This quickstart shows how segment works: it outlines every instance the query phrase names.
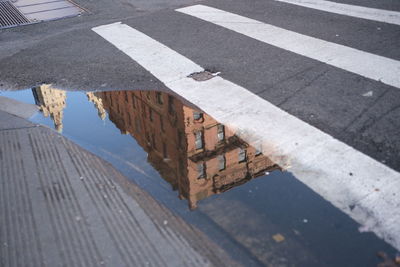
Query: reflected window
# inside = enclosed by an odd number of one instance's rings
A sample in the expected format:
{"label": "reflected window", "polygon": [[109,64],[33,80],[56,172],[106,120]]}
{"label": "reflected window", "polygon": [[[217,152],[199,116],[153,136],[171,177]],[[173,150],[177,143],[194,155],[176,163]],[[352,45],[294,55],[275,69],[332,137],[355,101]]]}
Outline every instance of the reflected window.
{"label": "reflected window", "polygon": [[179,159],[179,171],[182,176],[186,175],[185,174],[185,168],[183,164],[183,160],[180,156]]}
{"label": "reflected window", "polygon": [[136,109],[136,99],[133,93],[132,96],[132,104],[134,109]]}
{"label": "reflected window", "polygon": [[195,111],[194,110],[193,115],[194,120],[199,120],[203,118],[203,114],[200,112]]}
{"label": "reflected window", "polygon": [[147,118],[146,109],[145,103],[143,101],[142,104],[142,114],[144,118]]}
{"label": "reflected window", "polygon": [[157,150],[157,146],[155,138],[155,134],[152,134],[152,140],[153,148]]}
{"label": "reflected window", "polygon": [[153,123],[154,118],[153,114],[153,110],[149,107],[149,113],[150,121],[152,121]]}
{"label": "reflected window", "polygon": [[174,114],[175,113],[174,106],[174,97],[172,96],[168,96],[168,110],[170,114]]}
{"label": "reflected window", "polygon": [[163,104],[163,100],[161,92],[157,92],[156,95],[157,103],[161,105]]}
{"label": "reflected window", "polygon": [[138,119],[136,119],[135,122],[135,128],[137,129],[138,133],[141,133],[141,125]]}
{"label": "reflected window", "polygon": [[148,132],[145,133],[146,139],[146,140],[149,146],[151,144],[150,141],[150,136]]}
{"label": "reflected window", "polygon": [[201,163],[197,165],[198,179],[201,179],[206,177],[206,167],[205,163]]}
{"label": "reflected window", "polygon": [[168,158],[167,147],[166,143],[163,142],[163,156],[164,158]]}
{"label": "reflected window", "polygon": [[204,145],[203,142],[203,132],[200,131],[195,133],[195,145],[196,149],[202,149]]}
{"label": "reflected window", "polygon": [[179,129],[178,131],[178,146],[181,147],[182,147],[182,135],[183,135],[181,131]]}
{"label": "reflected window", "polygon": [[128,125],[131,126],[132,124],[131,120],[131,116],[129,112],[127,113],[128,119]]}
{"label": "reflected window", "polygon": [[216,127],[218,127],[217,129],[217,133],[218,141],[223,141],[225,138],[225,130],[224,125],[220,124]]}
{"label": "reflected window", "polygon": [[225,169],[226,167],[226,159],[224,155],[220,155],[218,156],[219,166],[219,171],[221,171]]}
{"label": "reflected window", "polygon": [[241,162],[245,161],[246,159],[246,150],[242,148],[239,149],[238,157],[238,161]]}
{"label": "reflected window", "polygon": [[125,91],[125,102],[128,102],[128,93],[129,92]]}
{"label": "reflected window", "polygon": [[162,115],[159,115],[160,121],[160,126],[162,131],[165,132],[164,123],[164,121]]}

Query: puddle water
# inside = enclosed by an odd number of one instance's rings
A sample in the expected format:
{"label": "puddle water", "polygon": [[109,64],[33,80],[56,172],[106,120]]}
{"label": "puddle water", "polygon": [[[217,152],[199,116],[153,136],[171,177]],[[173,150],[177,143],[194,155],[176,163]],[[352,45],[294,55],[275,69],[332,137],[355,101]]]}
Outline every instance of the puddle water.
{"label": "puddle water", "polygon": [[291,173],[283,170],[262,153],[262,144],[255,141],[249,144],[238,138],[234,131],[185,101],[174,95],[158,91],[73,92],[58,90],[46,85],[27,90],[15,92],[1,92],[0,95],[38,105],[42,111],[30,120],[50,126],[90,151],[110,162],[130,179],[124,184],[135,183],[188,222],[194,225],[231,253],[233,257],[246,265],[295,266],[375,266],[379,261],[375,254],[380,251],[395,254],[395,250],[371,233],[359,233],[357,224],[293,177]]}

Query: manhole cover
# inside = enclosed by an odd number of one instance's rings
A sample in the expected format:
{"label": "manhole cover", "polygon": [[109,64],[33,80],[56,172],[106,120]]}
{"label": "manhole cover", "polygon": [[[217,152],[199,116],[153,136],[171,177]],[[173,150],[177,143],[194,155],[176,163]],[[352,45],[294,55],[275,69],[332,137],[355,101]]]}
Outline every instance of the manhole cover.
{"label": "manhole cover", "polygon": [[5,28],[28,24],[59,19],[63,18],[76,16],[84,12],[82,8],[81,8],[71,1],[67,0],[22,0],[4,1],[0,0],[0,29]]}
{"label": "manhole cover", "polygon": [[26,24],[31,22],[9,1],[0,1],[0,28],[11,27],[17,25],[21,25]]}

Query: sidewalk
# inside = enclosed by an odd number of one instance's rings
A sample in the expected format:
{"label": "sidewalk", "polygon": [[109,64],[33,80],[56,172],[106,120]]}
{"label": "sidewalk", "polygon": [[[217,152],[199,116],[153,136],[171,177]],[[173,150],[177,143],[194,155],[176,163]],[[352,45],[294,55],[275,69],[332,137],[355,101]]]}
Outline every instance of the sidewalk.
{"label": "sidewalk", "polygon": [[51,129],[33,124],[25,119],[37,112],[36,107],[0,97],[0,266],[232,266],[236,265],[223,250],[213,243],[205,236],[166,209],[107,163],[69,141]]}

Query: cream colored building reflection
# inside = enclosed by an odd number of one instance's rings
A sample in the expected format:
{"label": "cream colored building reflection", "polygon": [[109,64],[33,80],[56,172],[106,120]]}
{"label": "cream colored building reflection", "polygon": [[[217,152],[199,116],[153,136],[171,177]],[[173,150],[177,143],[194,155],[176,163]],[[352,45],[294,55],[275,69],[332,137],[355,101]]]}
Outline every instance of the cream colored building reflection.
{"label": "cream colored building reflection", "polygon": [[62,132],[63,126],[63,111],[66,106],[66,93],[65,91],[52,88],[51,85],[42,85],[31,89],[32,90],[36,105],[38,105],[40,110],[41,110],[46,118],[50,116],[54,123],[55,128],[58,132]]}
{"label": "cream colored building reflection", "polygon": [[[195,109],[185,105],[173,96],[162,92],[150,91],[116,91],[112,92],[100,92],[88,94],[89,99],[98,99],[92,102],[98,103],[101,99],[101,107],[108,111],[109,117],[123,133],[132,135],[148,154],[148,161],[160,174],[163,178],[171,184],[174,190],[178,190],[181,199],[188,199],[190,209],[196,208],[197,202],[214,194],[222,193],[231,188],[242,184],[271,170],[280,169],[273,162],[261,154],[261,150],[250,146],[235,136],[233,132],[226,128],[211,117]],[[99,114],[103,114],[103,111],[99,110]]]}
{"label": "cream colored building reflection", "polygon": [[87,96],[89,101],[93,103],[98,112],[98,115],[103,121],[106,117],[106,112],[103,106],[102,99],[96,96],[94,92],[90,92],[86,93]]}

